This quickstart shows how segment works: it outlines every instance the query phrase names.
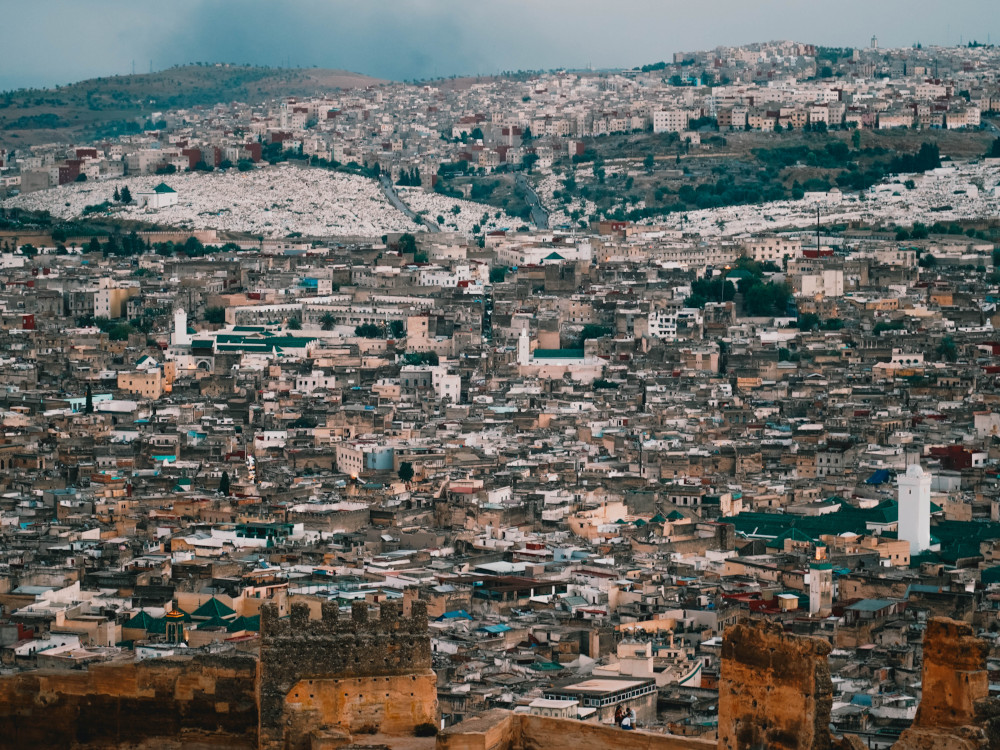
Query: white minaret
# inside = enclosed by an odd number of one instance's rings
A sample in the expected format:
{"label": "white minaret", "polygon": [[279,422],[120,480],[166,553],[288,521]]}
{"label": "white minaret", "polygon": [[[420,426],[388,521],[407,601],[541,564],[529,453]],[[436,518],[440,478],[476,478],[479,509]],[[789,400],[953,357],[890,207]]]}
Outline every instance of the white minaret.
{"label": "white minaret", "polygon": [[174,330],[171,339],[171,345],[176,346],[187,346],[191,344],[190,338],[187,332],[187,315],[185,310],[181,308],[177,308],[174,312]]}
{"label": "white minaret", "polygon": [[517,361],[519,366],[525,366],[529,364],[530,360],[530,342],[527,325],[520,330],[517,346]]}
{"label": "white minaret", "polygon": [[930,509],[931,475],[923,470],[919,464],[910,464],[903,475],[897,477],[898,491],[898,539],[910,542],[911,555],[930,548]]}

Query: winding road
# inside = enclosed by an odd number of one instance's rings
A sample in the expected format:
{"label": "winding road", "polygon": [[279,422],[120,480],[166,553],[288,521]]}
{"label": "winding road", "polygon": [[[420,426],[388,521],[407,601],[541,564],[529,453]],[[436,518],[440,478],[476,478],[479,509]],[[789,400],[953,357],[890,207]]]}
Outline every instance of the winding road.
{"label": "winding road", "polygon": [[436,223],[426,221],[402,201],[390,179],[382,174],[379,179],[382,190],[387,199],[392,203],[395,208],[411,219],[414,223],[423,225],[431,232],[436,233],[442,230]]}
{"label": "winding road", "polygon": [[516,184],[525,190],[525,201],[531,210],[532,221],[538,229],[548,229],[549,225],[549,219],[548,214],[544,209],[538,196],[523,174],[518,174],[515,179]]}

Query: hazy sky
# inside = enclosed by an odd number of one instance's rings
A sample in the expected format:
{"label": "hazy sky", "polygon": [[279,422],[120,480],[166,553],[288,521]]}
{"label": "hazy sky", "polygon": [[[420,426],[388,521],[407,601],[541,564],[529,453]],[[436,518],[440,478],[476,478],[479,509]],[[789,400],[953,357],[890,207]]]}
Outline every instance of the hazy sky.
{"label": "hazy sky", "polygon": [[840,0],[830,3],[811,0],[327,0],[0,0],[0,89],[54,85],[113,73],[144,72],[189,62],[204,61],[341,68],[395,80],[508,70],[565,67],[625,67],[666,59],[674,52],[785,38],[838,46],[863,46],[876,33],[882,46],[950,44],[1000,35],[1000,11],[995,0]]}

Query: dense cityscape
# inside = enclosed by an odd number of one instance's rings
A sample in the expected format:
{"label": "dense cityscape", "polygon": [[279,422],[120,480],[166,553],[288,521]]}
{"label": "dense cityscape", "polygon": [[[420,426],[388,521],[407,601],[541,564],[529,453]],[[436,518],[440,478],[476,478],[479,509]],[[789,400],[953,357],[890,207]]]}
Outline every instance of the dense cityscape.
{"label": "dense cityscape", "polygon": [[[863,49],[778,41],[689,52],[628,70],[550,70],[403,83],[355,77],[325,91],[212,102],[160,106],[136,93],[137,114],[84,127],[52,113],[84,89],[91,112],[144,85],[145,73],[0,96],[0,748],[437,748],[441,750],[767,748],[1000,748],[1000,50],[989,44],[882,49],[874,36]],[[190,68],[242,82],[270,72],[215,62]],[[148,76],[180,81],[193,73],[182,66]]]}

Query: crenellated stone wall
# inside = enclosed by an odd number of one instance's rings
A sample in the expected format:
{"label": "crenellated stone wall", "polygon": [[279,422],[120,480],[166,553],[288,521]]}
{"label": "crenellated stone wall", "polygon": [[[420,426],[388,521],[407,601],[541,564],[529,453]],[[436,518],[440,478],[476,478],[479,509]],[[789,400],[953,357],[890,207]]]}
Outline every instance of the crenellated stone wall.
{"label": "crenellated stone wall", "polygon": [[413,735],[415,725],[437,722],[436,676],[431,667],[431,650],[425,602],[413,601],[410,616],[404,618],[401,602],[382,602],[377,618],[370,618],[366,602],[354,602],[350,617],[342,617],[336,603],[323,603],[320,620],[311,620],[308,604],[293,602],[288,620],[279,620],[277,609],[266,604],[261,611],[260,674],[258,684],[260,749],[303,750],[310,747],[312,733],[319,728],[353,734]]}

